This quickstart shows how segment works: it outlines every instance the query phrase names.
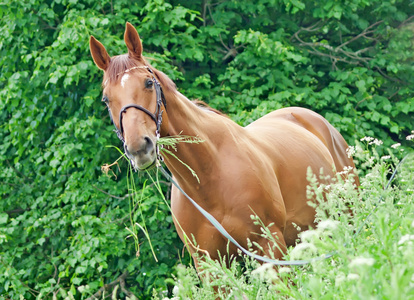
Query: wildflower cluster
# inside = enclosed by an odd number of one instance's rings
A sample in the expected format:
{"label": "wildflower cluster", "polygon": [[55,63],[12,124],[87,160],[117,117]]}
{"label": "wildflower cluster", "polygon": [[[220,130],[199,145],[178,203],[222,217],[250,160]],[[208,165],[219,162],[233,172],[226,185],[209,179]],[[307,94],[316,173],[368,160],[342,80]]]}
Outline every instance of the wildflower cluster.
{"label": "wildflower cluster", "polygon": [[[175,285],[180,285],[179,299],[213,299],[217,298],[264,299],[277,299],[281,298],[296,299],[368,299],[374,295],[387,299],[406,299],[414,297],[414,203],[414,154],[406,155],[401,164],[399,158],[404,148],[399,142],[391,146],[387,155],[379,155],[376,148],[383,145],[378,139],[367,137],[348,149],[348,155],[353,156],[357,164],[357,170],[364,170],[360,175],[360,188],[355,187],[352,168],[341,169],[335,178],[329,178],[323,174],[314,174],[309,170],[308,175],[309,185],[307,191],[311,206],[315,208],[317,226],[300,232],[297,246],[288,249],[285,260],[313,260],[309,265],[298,267],[293,266],[277,267],[270,264],[261,264],[249,258],[244,258],[244,269],[235,260],[229,265],[207,259],[203,265],[203,277],[209,273],[210,282],[203,281],[202,287],[196,287],[194,281],[187,285],[190,277],[179,270]],[[269,244],[278,245],[271,233],[271,224],[265,227],[253,213],[252,218],[254,222],[262,227],[261,236],[269,238]],[[388,181],[398,164],[397,175],[392,183]],[[328,255],[334,255],[327,259],[319,259]],[[214,286],[220,292],[214,292]],[[258,248],[251,243],[251,247]]]}
{"label": "wildflower cluster", "polygon": [[368,143],[368,145],[374,145],[379,146],[383,144],[383,142],[382,141],[377,139],[378,138],[368,137],[370,136],[365,136],[365,137],[360,139],[360,141],[364,142],[364,141]]}

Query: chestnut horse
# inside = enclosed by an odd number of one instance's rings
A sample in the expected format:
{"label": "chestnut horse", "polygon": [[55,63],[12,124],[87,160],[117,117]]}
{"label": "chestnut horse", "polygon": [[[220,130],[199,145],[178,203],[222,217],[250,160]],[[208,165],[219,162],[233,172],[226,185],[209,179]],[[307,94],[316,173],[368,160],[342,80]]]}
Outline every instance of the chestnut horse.
{"label": "chestnut horse", "polygon": [[[261,246],[254,248],[261,254],[281,259],[287,246],[295,244],[299,228],[305,230],[314,225],[315,210],[307,204],[306,188],[308,167],[317,175],[322,168],[325,175],[335,176],[334,169],[341,171],[346,167],[355,167],[346,152],[348,145],[338,131],[320,115],[307,109],[295,107],[281,109],[270,113],[245,127],[241,127],[224,115],[197,105],[178,92],[174,83],[163,73],[148,65],[142,54],[143,48],[137,30],[127,22],[124,38],[128,54],[110,57],[103,45],[91,35],[90,49],[95,64],[104,71],[103,84],[103,100],[107,103],[113,122],[124,145],[125,153],[136,169],[142,170],[153,166],[158,160],[157,142],[159,137],[182,135],[198,137],[204,141],[198,144],[179,143],[175,157],[163,154],[164,162],[182,189],[202,207],[217,219],[220,223],[244,248],[248,248],[248,239]],[[171,197],[171,207],[177,232],[193,255],[199,251],[216,260],[220,254],[237,255],[237,247],[229,243],[217,230],[183,195],[177,188],[173,187]],[[280,245],[279,249],[271,248],[267,239],[259,235],[261,229],[250,220],[253,211],[266,226],[273,223],[270,229]],[[183,162],[194,170],[199,180],[193,176]],[[197,268],[199,256],[195,254],[195,262]],[[359,178],[355,177],[356,185]]]}

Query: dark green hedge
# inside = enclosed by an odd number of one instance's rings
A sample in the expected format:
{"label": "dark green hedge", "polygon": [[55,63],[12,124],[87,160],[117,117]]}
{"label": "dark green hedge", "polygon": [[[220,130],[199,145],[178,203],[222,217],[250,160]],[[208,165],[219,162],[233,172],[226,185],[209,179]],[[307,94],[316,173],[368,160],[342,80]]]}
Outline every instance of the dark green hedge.
{"label": "dark green hedge", "polygon": [[[94,66],[89,54],[88,40],[91,33],[104,43],[111,55],[124,53],[123,31],[127,20],[137,27],[151,63],[175,80],[181,92],[191,98],[198,98],[227,113],[238,123],[246,124],[272,110],[286,106],[304,106],[319,112],[337,127],[350,143],[365,136],[374,136],[388,145],[398,142],[405,143],[405,138],[414,128],[414,76],[413,25],[414,6],[408,1],[371,0],[323,1],[278,0],[238,1],[125,1],[60,0],[50,1],[17,1],[5,0],[0,5],[0,293],[8,299],[19,299],[21,294],[27,299],[60,297],[70,292],[77,299],[84,299],[98,292],[101,287],[118,279],[125,280],[125,290],[118,289],[120,299],[131,292],[141,299],[169,289],[165,282],[178,262],[189,263],[188,255],[182,256],[183,245],[177,237],[166,205],[149,185],[133,202],[127,182],[127,163],[120,162],[121,173],[115,165],[107,176],[101,172],[101,165],[117,160],[119,153],[108,145],[120,146],[100,97],[101,71]],[[158,261],[154,260],[149,244],[142,231],[138,230],[139,254],[133,238],[128,238],[131,220],[142,225],[144,218]],[[135,180],[139,189],[148,178],[141,176]],[[141,201],[140,209],[132,210],[137,201]],[[110,294],[114,285],[105,294]]]}

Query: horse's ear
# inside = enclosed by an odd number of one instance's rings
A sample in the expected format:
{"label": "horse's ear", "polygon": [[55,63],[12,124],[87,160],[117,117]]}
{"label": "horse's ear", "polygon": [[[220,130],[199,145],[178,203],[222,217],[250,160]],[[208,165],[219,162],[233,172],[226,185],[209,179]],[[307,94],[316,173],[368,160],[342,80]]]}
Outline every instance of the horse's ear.
{"label": "horse's ear", "polygon": [[104,46],[97,40],[92,36],[90,38],[90,49],[92,57],[96,65],[101,69],[105,71],[108,67],[111,60]]}
{"label": "horse's ear", "polygon": [[128,49],[128,54],[130,58],[141,59],[142,59],[142,44],[139,36],[138,33],[134,27],[128,22],[127,21],[124,36],[125,43]]}

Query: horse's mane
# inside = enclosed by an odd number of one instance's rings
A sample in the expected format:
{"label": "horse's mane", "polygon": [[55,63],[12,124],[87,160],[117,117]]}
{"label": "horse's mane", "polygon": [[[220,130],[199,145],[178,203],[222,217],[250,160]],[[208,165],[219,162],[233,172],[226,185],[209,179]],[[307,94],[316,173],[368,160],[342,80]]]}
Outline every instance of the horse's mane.
{"label": "horse's mane", "polygon": [[204,109],[215,113],[222,116],[228,117],[227,115],[223,113],[218,110],[211,107],[206,103],[203,101],[196,99],[191,101],[197,106]]}
{"label": "horse's mane", "polygon": [[[125,71],[134,67],[138,67],[144,65],[142,64],[149,66],[154,73],[163,88],[164,93],[168,93],[170,92],[174,93],[177,91],[175,83],[166,75],[162,72],[150,66],[144,59],[140,60],[132,59],[126,54],[125,54],[112,57],[108,68],[105,72],[103,80],[104,83],[108,81],[110,82],[115,82],[119,79],[119,75],[124,73]],[[140,72],[139,71],[143,72],[146,69],[136,69],[132,71]]]}

